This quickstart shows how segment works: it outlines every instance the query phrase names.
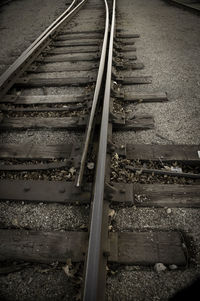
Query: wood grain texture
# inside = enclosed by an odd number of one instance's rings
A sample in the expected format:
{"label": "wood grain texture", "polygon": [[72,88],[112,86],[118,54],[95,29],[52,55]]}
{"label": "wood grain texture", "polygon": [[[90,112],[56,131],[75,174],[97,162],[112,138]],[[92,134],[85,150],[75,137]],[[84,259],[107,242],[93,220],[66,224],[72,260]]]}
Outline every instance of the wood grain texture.
{"label": "wood grain texture", "polygon": [[49,95],[27,96],[7,95],[1,99],[0,103],[9,103],[19,105],[43,104],[61,104],[76,103],[83,102],[87,96],[77,95],[78,96],[64,95]]}
{"label": "wood grain texture", "polygon": [[163,161],[165,162],[178,161],[200,162],[200,159],[198,155],[198,151],[200,150],[200,146],[198,145],[161,145],[139,144],[127,144],[126,147],[126,155],[128,159],[140,160]]}
{"label": "wood grain texture", "polygon": [[[124,264],[153,265],[156,263],[171,264],[182,265],[186,265],[186,258],[183,250],[181,237],[179,233],[174,231],[169,232],[159,231],[138,232],[134,231],[135,232],[111,233],[118,236],[118,256],[117,261]],[[112,253],[111,255],[108,261],[112,261]]]}
{"label": "wood grain texture", "polygon": [[75,187],[74,182],[59,181],[29,180],[0,180],[0,199],[3,200],[26,201],[33,202],[60,203],[74,203],[78,202],[85,203],[90,203],[91,193],[91,185],[87,184],[85,187],[84,191],[81,192]]}
{"label": "wood grain texture", "polygon": [[[0,230],[1,243],[0,244],[0,260],[20,260],[32,262],[50,263],[56,261],[65,263],[69,257],[74,262],[84,260],[84,253],[87,247],[88,233],[84,232],[59,232],[57,231],[51,232],[17,230]],[[186,265],[186,259],[182,245],[182,236],[177,232],[173,231],[169,232],[159,231],[151,231],[146,232],[132,232],[110,233],[111,251],[108,261],[126,264],[149,265],[153,265],[159,262],[166,264]]]}
{"label": "wood grain texture", "polygon": [[73,145],[71,144],[40,145],[36,145],[32,143],[28,143],[24,144],[19,144],[21,145],[13,144],[0,144],[0,158],[3,159],[13,159],[11,158],[20,159],[34,159],[32,160],[43,159],[64,158],[69,159],[70,155],[71,156]]}
{"label": "wood grain texture", "polygon": [[84,118],[83,120],[78,118],[79,117],[61,117],[55,118],[51,117],[47,118],[33,117],[29,118],[23,117],[14,117],[10,118],[3,118],[0,123],[0,128],[2,129],[9,130],[14,129],[18,130],[33,129],[59,129],[80,130],[84,130],[84,129],[86,125],[86,121]]}

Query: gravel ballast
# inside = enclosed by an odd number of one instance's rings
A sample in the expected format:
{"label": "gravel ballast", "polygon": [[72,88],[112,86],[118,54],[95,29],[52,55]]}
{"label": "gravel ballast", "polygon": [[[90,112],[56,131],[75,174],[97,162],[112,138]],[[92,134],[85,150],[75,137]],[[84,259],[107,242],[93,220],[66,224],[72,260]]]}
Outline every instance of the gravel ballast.
{"label": "gravel ballast", "polygon": [[[200,42],[199,37],[200,21],[199,16],[175,7],[168,5],[166,1],[154,0],[150,1],[140,0],[117,1],[118,15],[117,27],[131,34],[140,33],[140,39],[135,39],[138,61],[142,62],[145,66],[144,70],[126,71],[122,74],[135,76],[144,75],[150,75],[153,79],[152,84],[144,85],[124,86],[125,92],[167,92],[169,102],[163,103],[151,103],[127,104],[125,110],[131,115],[151,114],[155,120],[155,130],[119,132],[113,134],[114,142],[119,145],[143,143],[148,144],[200,144],[200,125],[199,117],[200,109],[199,97],[200,93],[200,85],[199,52]],[[107,279],[107,300],[168,300],[179,290],[189,285],[199,276],[200,244],[199,232],[200,226],[200,214],[199,209],[176,208],[138,208],[134,206],[127,208],[115,208],[115,214],[112,231],[172,231],[177,230],[185,236],[190,254],[190,258],[187,268],[172,270],[168,267],[159,273],[153,267],[142,267],[124,266]],[[113,179],[117,182],[123,182],[123,169],[122,171],[121,180]]]}
{"label": "gravel ballast", "polygon": [[[80,288],[82,284],[82,278],[83,264],[72,264],[68,270],[67,262],[71,259],[66,257],[66,264],[58,265],[55,262],[50,265],[36,264],[30,264],[21,270],[7,275],[0,275],[0,300],[24,301],[37,300],[59,301],[62,300],[80,300]],[[0,15],[0,41],[1,45],[0,54],[0,73],[2,73],[51,23],[57,17],[67,8],[71,1],[44,1],[22,0],[20,1],[13,1],[8,5],[1,8]],[[89,205],[83,205],[77,204],[73,206],[69,204],[60,204],[31,203],[24,201],[15,202],[11,201],[0,201],[0,227],[3,229],[21,229],[41,231],[86,231],[88,226],[89,216]],[[81,143],[84,132],[78,132],[62,130],[58,130],[54,131],[50,130],[25,130],[23,131],[2,131],[0,135],[0,143],[32,144],[36,145]],[[104,21],[104,17],[101,18],[103,10],[99,9],[96,10],[94,1],[87,1],[86,5],[89,9],[90,16],[87,8],[80,10],[76,17],[67,24],[64,30],[69,31],[85,31],[97,28],[103,28]],[[84,101],[86,93],[91,93],[93,89],[92,85],[85,87],[47,87],[28,89],[12,89],[11,93],[19,95],[74,95],[82,95]],[[70,180],[74,184],[75,173],[71,176],[67,169],[65,170],[58,170],[52,180]],[[6,178],[20,177],[20,173],[3,173]],[[81,76],[81,71],[79,72],[72,72],[63,74],[74,77]],[[1,263],[0,268],[2,267],[16,264],[12,262]],[[41,174],[37,172],[36,179],[41,179]],[[81,112],[76,111],[72,114],[80,115]],[[28,173],[22,173],[22,177],[28,176]],[[54,175],[50,172],[48,180]],[[86,72],[83,72],[83,76],[87,75]],[[53,77],[59,74],[52,74]],[[82,113],[88,113],[82,110]],[[30,177],[34,175],[29,173]],[[47,175],[43,174],[45,179]],[[84,61],[83,65],[87,65]],[[65,269],[61,268],[65,265]],[[56,114],[59,116],[63,114]]]}

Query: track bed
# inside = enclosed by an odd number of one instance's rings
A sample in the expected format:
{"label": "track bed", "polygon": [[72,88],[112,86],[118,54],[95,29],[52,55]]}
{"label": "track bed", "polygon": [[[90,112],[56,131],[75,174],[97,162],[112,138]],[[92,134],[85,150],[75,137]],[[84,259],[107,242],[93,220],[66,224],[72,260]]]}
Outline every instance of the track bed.
{"label": "track bed", "polygon": [[[200,247],[199,234],[200,196],[200,149],[198,112],[198,69],[196,53],[187,48],[188,40],[195,50],[198,46],[197,31],[181,34],[180,26],[186,18],[189,24],[199,23],[198,17],[185,12],[181,13],[179,21],[176,17],[177,10],[158,0],[148,4],[138,1],[106,1],[88,1],[79,2],[80,8],[69,22],[51,34],[40,47],[40,51],[33,50],[34,59],[27,65],[23,63],[23,72],[18,68],[14,74],[5,73],[1,82],[0,123],[0,189],[1,193],[0,212],[1,217],[0,226],[1,245],[0,250],[1,296],[6,300],[113,300],[168,300],[180,289],[189,284],[198,277]],[[173,24],[169,24],[170,34],[163,24],[173,18]],[[177,33],[182,39],[174,43]]]}

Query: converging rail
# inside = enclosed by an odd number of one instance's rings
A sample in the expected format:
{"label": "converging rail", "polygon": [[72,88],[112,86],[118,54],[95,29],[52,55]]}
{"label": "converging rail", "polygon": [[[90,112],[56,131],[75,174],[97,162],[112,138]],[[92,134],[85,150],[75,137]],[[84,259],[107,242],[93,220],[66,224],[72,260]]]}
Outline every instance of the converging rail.
{"label": "converging rail", "polygon": [[105,29],[103,43],[99,67],[97,79],[95,89],[90,116],[86,132],[85,142],[81,159],[81,162],[80,169],[77,181],[77,187],[81,186],[85,167],[89,144],[91,141],[91,137],[92,129],[94,126],[94,119],[96,112],[97,108],[97,104],[99,100],[100,92],[102,85],[104,72],[106,59],[107,50],[107,46],[109,27],[109,18],[108,13],[109,15],[107,2],[105,1],[106,10],[106,14]]}
{"label": "converging rail", "polygon": [[[86,271],[84,291],[84,300],[100,300],[104,299],[106,280],[106,268],[107,262],[105,254],[106,250],[104,246],[108,245],[108,223],[102,217],[108,215],[108,206],[104,202],[104,193],[106,169],[107,149],[109,125],[110,103],[111,82],[112,70],[113,47],[115,24],[115,0],[113,1],[112,20],[108,50],[108,59],[106,73],[106,79],[102,113],[100,134],[98,155],[94,189],[94,197],[92,201],[92,208],[89,243],[87,256]],[[108,20],[108,5],[105,0],[107,20]]]}

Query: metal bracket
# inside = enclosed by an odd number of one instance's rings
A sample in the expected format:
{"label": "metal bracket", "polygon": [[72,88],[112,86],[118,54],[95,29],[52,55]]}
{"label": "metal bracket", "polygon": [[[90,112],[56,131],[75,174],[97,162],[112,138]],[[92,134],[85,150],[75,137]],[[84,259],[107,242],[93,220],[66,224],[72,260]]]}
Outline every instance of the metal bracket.
{"label": "metal bracket", "polygon": [[86,108],[90,109],[92,105],[92,101],[88,99],[84,102]]}
{"label": "metal bracket", "polygon": [[81,145],[79,144],[73,144],[73,145],[70,157],[71,161],[74,165],[75,168],[79,168],[80,167],[81,155]]}
{"label": "metal bracket", "polygon": [[116,78],[117,76],[117,71],[113,66],[112,68],[112,77]]}
{"label": "metal bracket", "polygon": [[110,112],[109,115],[109,121],[113,122],[114,121],[117,119],[118,119],[116,115],[115,117],[115,114],[112,112]]}
{"label": "metal bracket", "polygon": [[113,59],[113,66],[118,69],[122,70],[125,69],[124,64],[124,62],[117,60],[114,56]]}
{"label": "metal bracket", "polygon": [[119,45],[115,40],[113,44],[115,50],[116,49],[118,51],[122,51],[123,49],[123,47]]}
{"label": "metal bracket", "polygon": [[121,91],[120,88],[118,92],[116,89],[115,90],[112,84],[111,92],[111,96],[116,99],[120,100],[124,100],[125,95],[124,91]]}
{"label": "metal bracket", "polygon": [[113,81],[111,83],[111,94],[113,90],[115,92],[116,90],[116,92],[120,90],[121,88],[121,84],[120,86],[117,82]]}
{"label": "metal bracket", "polygon": [[[134,64],[135,63],[133,63],[129,60],[124,58],[120,58],[122,59],[115,57],[113,57],[113,65],[116,69],[123,70],[128,70],[133,68],[136,63]],[[144,66],[140,63],[137,63],[138,65],[140,64],[142,65],[140,66]],[[139,68],[142,69],[141,67]]]}
{"label": "metal bracket", "polygon": [[114,152],[115,152],[116,146],[111,140],[108,140],[107,145],[107,152],[110,154]]}
{"label": "metal bracket", "polygon": [[88,116],[86,117],[83,116],[79,118],[77,124],[81,126],[85,126],[87,124],[88,120]]}
{"label": "metal bracket", "polygon": [[117,51],[118,50],[113,49],[113,56],[119,58],[123,59],[121,58],[125,57]]}
{"label": "metal bracket", "polygon": [[117,38],[114,38],[115,43],[123,45],[127,45],[126,41],[127,43],[127,40],[121,38],[115,37]]}
{"label": "metal bracket", "polygon": [[118,74],[115,78],[115,79],[119,84],[123,84],[124,78],[123,76],[119,75]]}
{"label": "metal bracket", "polygon": [[110,112],[109,117],[109,121],[116,124],[125,124],[125,113],[124,115],[120,117],[116,115],[112,112]]}
{"label": "metal bracket", "polygon": [[108,140],[107,152],[110,154],[114,153],[115,152],[119,155],[125,157],[126,157],[126,145],[116,145],[110,140]]}
{"label": "metal bracket", "polygon": [[127,199],[128,201],[128,202],[133,204],[133,190],[132,185],[126,185],[119,183],[113,185],[113,184],[105,182],[105,196],[106,200],[107,200],[114,203],[127,203]]}
{"label": "metal bracket", "polygon": [[105,193],[105,196],[107,200],[112,201],[114,197],[115,194],[118,193],[118,190],[110,184],[106,182],[105,185],[105,191],[104,189]]}
{"label": "metal bracket", "polygon": [[119,76],[115,68],[113,66],[112,71],[112,75],[115,80],[119,83],[122,84],[124,79],[124,77],[120,75]]}
{"label": "metal bracket", "polygon": [[105,242],[105,244],[103,250],[104,250],[103,253],[104,257],[108,257],[107,258],[111,255],[111,243],[109,239]]}
{"label": "metal bracket", "polygon": [[115,146],[115,151],[116,151],[118,155],[125,157],[126,157],[126,143],[124,146],[123,144],[119,146]]}

